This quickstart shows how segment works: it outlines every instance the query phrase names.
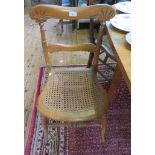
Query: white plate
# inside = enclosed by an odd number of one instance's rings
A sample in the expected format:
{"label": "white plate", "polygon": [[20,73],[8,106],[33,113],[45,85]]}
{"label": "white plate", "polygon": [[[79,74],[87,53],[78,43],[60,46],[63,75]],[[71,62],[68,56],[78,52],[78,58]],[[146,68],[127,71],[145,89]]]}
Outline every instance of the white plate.
{"label": "white plate", "polygon": [[124,13],[131,13],[131,2],[120,2],[116,4],[115,3],[115,8],[120,11]]}
{"label": "white plate", "polygon": [[114,15],[116,16],[110,20],[111,24],[116,28],[123,31],[128,32],[132,31],[131,30],[131,26],[130,28],[131,22],[131,14],[116,14],[118,15]]}
{"label": "white plate", "polygon": [[131,46],[131,32],[127,34],[126,35],[126,40]]}

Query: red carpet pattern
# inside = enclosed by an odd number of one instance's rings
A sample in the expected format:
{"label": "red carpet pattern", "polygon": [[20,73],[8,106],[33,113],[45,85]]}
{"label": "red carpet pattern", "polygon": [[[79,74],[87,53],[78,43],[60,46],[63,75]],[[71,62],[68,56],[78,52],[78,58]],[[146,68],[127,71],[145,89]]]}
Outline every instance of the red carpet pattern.
{"label": "red carpet pattern", "polygon": [[[100,134],[99,127],[77,128],[65,128],[67,127],[49,128],[48,131],[48,144],[44,147],[43,133],[41,124],[40,120],[40,116],[36,108],[37,98],[39,94],[41,88],[42,89],[46,81],[48,72],[50,68],[46,68],[42,67],[40,72],[40,76],[37,89],[38,93],[36,93],[36,101],[34,106],[34,110],[32,116],[31,125],[28,138],[25,149],[25,155],[130,155],[131,153],[131,112],[131,96],[123,79],[117,92],[114,100],[107,114],[107,121],[108,123],[106,131],[106,143],[102,143]],[[98,79],[101,84],[102,84],[104,88],[108,89],[110,82],[107,81],[100,77]],[[100,67],[100,69],[106,74],[111,77],[112,73],[108,71],[107,67]],[[55,121],[50,119],[49,124],[58,123]],[[89,123],[96,123],[96,121],[92,121],[94,122]]]}

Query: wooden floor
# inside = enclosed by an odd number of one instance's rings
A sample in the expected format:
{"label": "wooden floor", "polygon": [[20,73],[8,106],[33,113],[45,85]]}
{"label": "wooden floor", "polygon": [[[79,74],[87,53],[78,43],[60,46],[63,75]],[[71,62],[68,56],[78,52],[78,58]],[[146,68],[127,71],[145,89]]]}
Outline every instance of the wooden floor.
{"label": "wooden floor", "polygon": [[[28,12],[29,8],[25,8],[24,24],[24,61],[24,82],[24,93],[25,91],[24,100],[25,107],[24,112],[25,116],[24,118],[25,136],[26,136],[29,123],[30,115],[32,110],[32,106],[34,101],[35,90],[37,85],[37,80],[39,72],[39,69],[41,65],[45,65],[42,48],[41,45],[41,41],[39,27],[36,23],[33,23],[29,17]],[[76,30],[72,31],[72,25],[68,24],[64,26],[64,31],[62,35],[60,35],[61,31],[60,26],[58,23],[60,21],[56,20],[49,20],[45,27],[46,27],[48,34],[47,33],[47,38],[48,42],[56,42],[70,44],[76,44],[80,43],[89,42],[88,30]],[[65,55],[62,51],[62,53],[57,53],[52,55],[51,60],[52,65],[57,65],[80,64],[86,64],[88,59],[88,53],[84,52],[86,53],[81,52],[77,54],[78,53],[65,53]]]}

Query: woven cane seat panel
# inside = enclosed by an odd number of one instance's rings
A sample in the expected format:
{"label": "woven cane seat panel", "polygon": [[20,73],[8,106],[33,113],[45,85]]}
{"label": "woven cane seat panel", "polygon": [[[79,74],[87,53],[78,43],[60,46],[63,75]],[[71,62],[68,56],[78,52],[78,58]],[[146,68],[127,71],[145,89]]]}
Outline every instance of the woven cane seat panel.
{"label": "woven cane seat panel", "polygon": [[89,69],[83,69],[79,70],[75,69],[66,69],[64,70],[52,70],[52,76],[50,80],[50,82],[44,95],[43,102],[44,105],[49,109],[55,110],[58,111],[69,111],[76,112],[94,110],[95,106],[102,106],[104,101],[103,92],[102,88],[98,85],[97,81],[92,78],[92,71]]}

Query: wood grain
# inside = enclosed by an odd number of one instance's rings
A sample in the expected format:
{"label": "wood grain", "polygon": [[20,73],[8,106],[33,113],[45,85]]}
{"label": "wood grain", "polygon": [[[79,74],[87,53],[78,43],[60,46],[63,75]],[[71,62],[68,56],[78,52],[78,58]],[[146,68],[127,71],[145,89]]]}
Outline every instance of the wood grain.
{"label": "wood grain", "polygon": [[83,7],[64,7],[56,5],[45,5],[41,4],[33,7],[32,8],[29,13],[31,18],[34,20],[36,20],[38,22],[44,22],[47,20],[52,18],[64,20],[64,19],[68,20],[72,20],[85,19],[95,18],[101,21],[106,21],[112,18],[115,14],[115,10],[112,6],[103,4],[99,5],[94,5]]}

